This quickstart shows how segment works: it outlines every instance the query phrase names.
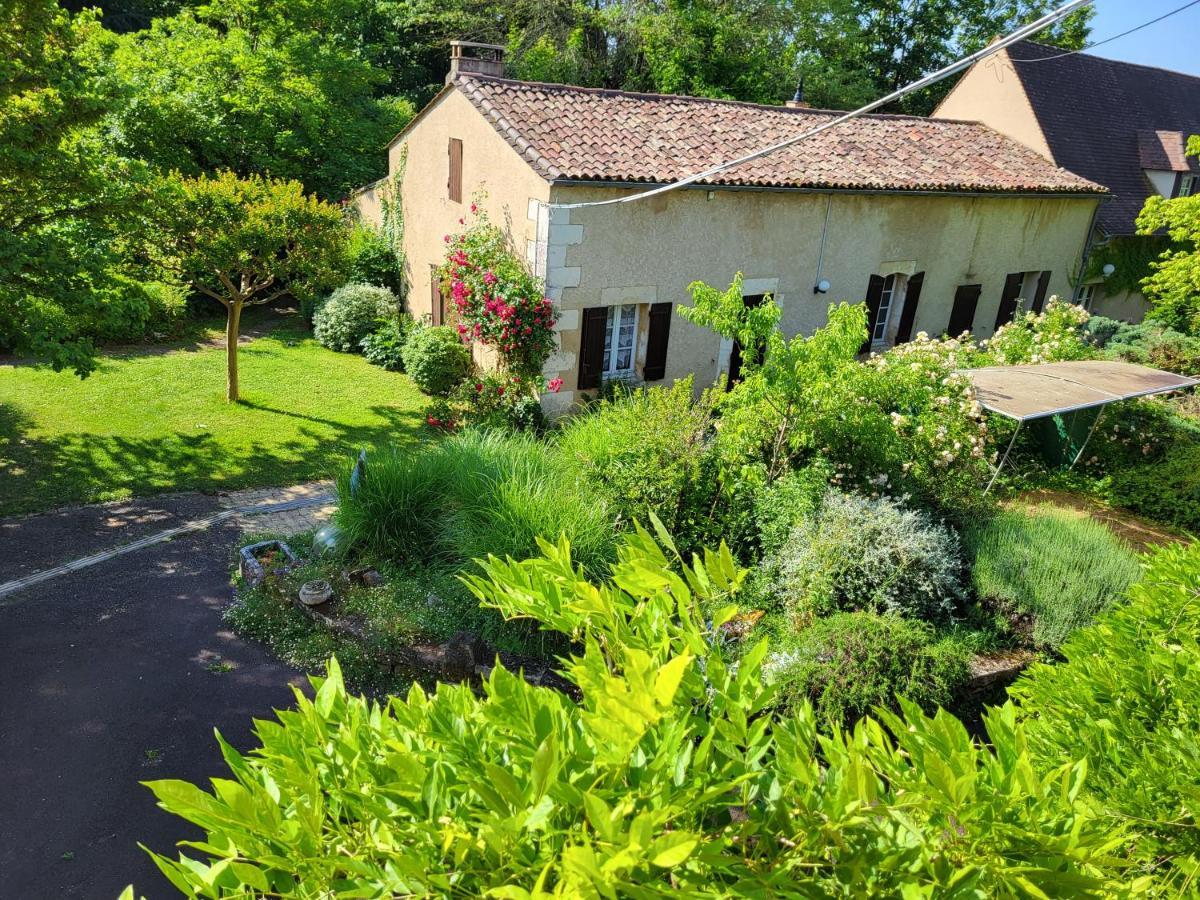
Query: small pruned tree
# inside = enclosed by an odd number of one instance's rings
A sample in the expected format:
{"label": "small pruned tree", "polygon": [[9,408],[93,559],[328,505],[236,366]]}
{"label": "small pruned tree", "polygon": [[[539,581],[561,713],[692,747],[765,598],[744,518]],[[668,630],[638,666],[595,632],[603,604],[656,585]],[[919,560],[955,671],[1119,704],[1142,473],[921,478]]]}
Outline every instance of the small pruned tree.
{"label": "small pruned tree", "polygon": [[[1151,266],[1152,273],[1142,281],[1142,288],[1153,306],[1148,316],[1175,330],[1194,335],[1200,335],[1200,194],[1194,193],[1190,196],[1167,199],[1157,195],[1149,197],[1137,221],[1139,234],[1150,235],[1165,232],[1172,244]],[[1189,155],[1200,156],[1200,135],[1190,137],[1187,150]]]}
{"label": "small pruned tree", "polygon": [[341,212],[334,206],[304,193],[301,183],[260,177],[241,178],[228,171],[213,176],[185,177],[175,173],[165,179],[154,218],[159,231],[151,251],[159,263],[182,278],[196,290],[221,303],[227,309],[227,401],[239,400],[237,349],[241,314],[246,305],[263,305],[288,294],[301,300],[333,285],[337,278],[347,233]]}

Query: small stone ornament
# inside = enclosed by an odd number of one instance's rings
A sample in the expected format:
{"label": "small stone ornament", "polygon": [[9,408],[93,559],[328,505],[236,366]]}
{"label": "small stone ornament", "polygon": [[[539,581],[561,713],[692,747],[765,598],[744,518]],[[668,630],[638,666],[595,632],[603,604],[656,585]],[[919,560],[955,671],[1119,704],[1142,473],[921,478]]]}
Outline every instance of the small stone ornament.
{"label": "small stone ornament", "polygon": [[330,600],[333,595],[333,588],[327,580],[314,580],[305,583],[299,590],[299,599],[305,606],[318,606]]}

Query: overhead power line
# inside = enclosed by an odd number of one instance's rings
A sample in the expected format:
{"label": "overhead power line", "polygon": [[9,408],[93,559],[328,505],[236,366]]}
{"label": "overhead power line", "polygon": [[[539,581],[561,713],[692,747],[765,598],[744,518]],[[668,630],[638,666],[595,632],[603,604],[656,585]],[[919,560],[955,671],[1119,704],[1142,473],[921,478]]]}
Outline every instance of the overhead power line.
{"label": "overhead power line", "polygon": [[695,173],[679,180],[628,196],[598,201],[548,204],[550,209],[581,209],[635,202],[682,188],[714,176],[728,169],[766,156],[891,103],[911,93],[937,83],[987,57],[1060,21],[1078,9],[1090,4],[1094,0],[1071,0],[1053,11],[1033,22],[1019,28],[1000,40],[943,68],[853,111],[840,115],[795,136],[734,159]]}
{"label": "overhead power line", "polygon": [[1146,22],[1100,41],[1089,44],[1079,49],[1043,57],[1028,59],[1012,59],[1013,62],[1023,64],[1033,62],[1049,61],[1085,52],[1127,36],[1164,20],[1199,4],[1200,0],[1190,0],[1192,1]]}

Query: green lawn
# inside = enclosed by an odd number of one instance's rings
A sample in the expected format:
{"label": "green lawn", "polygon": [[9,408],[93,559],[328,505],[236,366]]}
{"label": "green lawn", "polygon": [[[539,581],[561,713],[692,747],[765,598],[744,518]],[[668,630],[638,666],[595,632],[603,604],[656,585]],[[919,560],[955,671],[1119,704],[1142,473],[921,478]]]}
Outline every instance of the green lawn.
{"label": "green lawn", "polygon": [[0,366],[0,515],[172,491],[290,484],[331,475],[360,446],[417,441],[424,398],[406,376],[373,367],[358,356],[325,350],[295,325],[285,325],[240,348],[242,404],[224,403],[224,349],[214,348],[135,351],[105,356],[98,370],[87,379],[24,365]]}

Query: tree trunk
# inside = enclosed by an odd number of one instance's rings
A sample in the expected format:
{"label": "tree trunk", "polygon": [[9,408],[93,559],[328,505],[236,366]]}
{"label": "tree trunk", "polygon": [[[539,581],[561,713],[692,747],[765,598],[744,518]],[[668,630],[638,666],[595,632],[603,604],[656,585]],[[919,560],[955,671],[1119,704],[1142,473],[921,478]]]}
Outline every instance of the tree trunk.
{"label": "tree trunk", "polygon": [[240,317],[243,305],[242,301],[238,300],[229,302],[227,317],[226,337],[227,345],[227,401],[232,403],[239,401],[238,372],[238,339],[240,327]]}

